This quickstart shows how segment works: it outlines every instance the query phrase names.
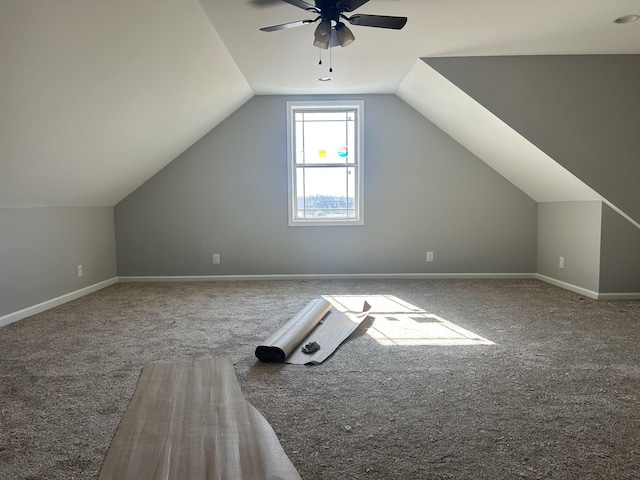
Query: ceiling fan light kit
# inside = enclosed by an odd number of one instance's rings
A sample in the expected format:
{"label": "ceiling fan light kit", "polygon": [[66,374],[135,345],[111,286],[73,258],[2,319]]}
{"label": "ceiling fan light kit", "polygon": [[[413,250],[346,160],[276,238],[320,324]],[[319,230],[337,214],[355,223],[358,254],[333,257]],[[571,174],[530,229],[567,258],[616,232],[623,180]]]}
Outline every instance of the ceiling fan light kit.
{"label": "ceiling fan light kit", "polygon": [[341,47],[345,47],[352,43],[355,39],[354,35],[348,27],[342,22],[338,22],[335,27],[334,26],[338,39],[339,43]]}
{"label": "ceiling fan light kit", "polygon": [[315,31],[313,44],[317,47],[327,49],[337,45],[345,48],[355,40],[355,36],[342,20],[346,21],[353,25],[399,30],[403,28],[407,21],[406,17],[359,14],[349,17],[345,14],[352,12],[370,0],[315,0],[314,5],[303,0],[281,0],[286,3],[316,14],[316,18],[303,20],[261,28],[262,31],[270,32],[297,27],[320,21]]}
{"label": "ceiling fan light kit", "polygon": [[331,22],[328,20],[322,20],[318,25],[315,31],[315,35],[314,46],[324,49],[328,49],[331,38]]}

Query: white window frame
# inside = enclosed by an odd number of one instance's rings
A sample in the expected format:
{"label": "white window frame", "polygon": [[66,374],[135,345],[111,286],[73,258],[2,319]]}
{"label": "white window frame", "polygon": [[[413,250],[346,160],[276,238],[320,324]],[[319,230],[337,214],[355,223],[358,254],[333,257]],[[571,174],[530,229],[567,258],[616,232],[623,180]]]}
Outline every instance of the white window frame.
{"label": "white window frame", "polygon": [[[328,100],[326,101],[287,101],[287,163],[288,185],[288,226],[353,226],[364,225],[364,187],[363,134],[364,100]],[[344,109],[355,109],[355,146],[350,146],[349,155],[356,159],[352,164],[356,170],[354,207],[355,211],[355,218],[329,218],[325,220],[316,218],[312,219],[297,217],[296,183],[296,169],[301,167],[295,165],[295,111],[320,111],[341,110]]]}

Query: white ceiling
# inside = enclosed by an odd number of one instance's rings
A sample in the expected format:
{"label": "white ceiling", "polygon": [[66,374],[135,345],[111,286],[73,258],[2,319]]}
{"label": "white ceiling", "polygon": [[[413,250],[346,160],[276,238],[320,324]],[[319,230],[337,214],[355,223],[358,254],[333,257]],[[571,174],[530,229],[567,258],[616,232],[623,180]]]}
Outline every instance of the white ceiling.
{"label": "white ceiling", "polygon": [[[261,32],[258,28],[314,16],[287,3],[269,0],[0,0],[0,207],[49,206],[113,206],[255,94],[338,93],[396,93],[420,57],[439,56],[587,53],[640,53],[640,24],[614,25],[613,18],[630,13],[640,13],[639,0],[372,0],[356,12],[409,17],[406,28],[398,31],[352,26],[357,41],[346,48],[332,48],[333,80],[322,84],[315,79],[328,74],[329,55],[324,51],[322,67],[318,65],[318,51],[312,44],[314,25],[270,33]],[[409,104],[431,93],[418,85],[403,94]]]}
{"label": "white ceiling", "polygon": [[332,48],[333,65],[332,82],[318,83],[317,77],[328,75],[328,56],[324,51],[322,67],[318,65],[318,49],[312,45],[315,24],[268,33],[260,31],[260,27],[315,17],[303,10],[279,0],[199,0],[203,7],[245,77],[256,94],[323,93],[394,93],[418,58],[433,56],[508,55],[586,53],[640,53],[640,24],[616,25],[612,21],[621,15],[640,12],[640,1],[633,0],[371,0],[355,12],[360,13],[405,16],[409,18],[406,26],[400,31],[357,26],[349,26],[357,39],[350,46]]}

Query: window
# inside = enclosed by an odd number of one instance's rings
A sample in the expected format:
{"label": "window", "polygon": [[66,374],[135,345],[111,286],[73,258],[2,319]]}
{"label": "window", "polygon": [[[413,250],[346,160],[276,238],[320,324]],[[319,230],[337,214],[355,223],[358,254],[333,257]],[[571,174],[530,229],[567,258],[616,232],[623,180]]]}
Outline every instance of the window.
{"label": "window", "polygon": [[363,101],[324,101],[322,102],[287,102],[288,140],[288,210],[290,226],[309,225],[363,225],[363,162],[361,157]]}

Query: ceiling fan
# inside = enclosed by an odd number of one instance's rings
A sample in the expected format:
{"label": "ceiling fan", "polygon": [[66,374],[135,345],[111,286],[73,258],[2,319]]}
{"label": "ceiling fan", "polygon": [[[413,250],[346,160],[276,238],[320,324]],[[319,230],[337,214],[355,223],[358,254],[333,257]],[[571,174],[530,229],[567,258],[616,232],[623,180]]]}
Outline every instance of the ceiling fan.
{"label": "ceiling fan", "polygon": [[346,15],[352,12],[370,0],[315,0],[314,5],[303,0],[281,0],[287,3],[317,15],[315,19],[308,19],[260,28],[261,31],[270,32],[302,26],[320,21],[315,31],[313,45],[325,50],[338,45],[345,47],[355,40],[354,35],[342,20],[345,20],[352,25],[402,30],[407,21],[406,17],[360,14]]}

